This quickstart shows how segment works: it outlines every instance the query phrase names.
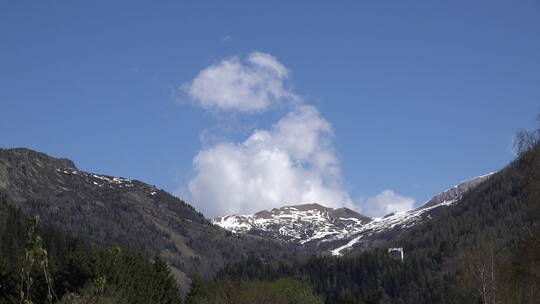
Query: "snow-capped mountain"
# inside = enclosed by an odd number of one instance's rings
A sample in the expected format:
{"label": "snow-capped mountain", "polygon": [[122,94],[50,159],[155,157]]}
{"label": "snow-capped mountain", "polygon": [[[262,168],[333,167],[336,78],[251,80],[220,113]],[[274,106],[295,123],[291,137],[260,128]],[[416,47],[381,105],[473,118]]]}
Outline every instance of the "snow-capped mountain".
{"label": "snow-capped mountain", "polygon": [[442,207],[449,206],[457,202],[465,192],[486,180],[492,173],[462,182],[435,196],[419,207],[410,211],[400,212],[394,212],[379,218],[370,218],[347,208],[330,208],[315,204],[308,204],[276,208],[248,215],[229,215],[212,219],[213,223],[235,233],[243,233],[298,243],[307,246],[313,246],[322,251],[327,251],[335,255],[340,255],[354,248],[361,246],[369,246],[378,240],[392,239],[401,232],[417,224],[430,219],[433,212]]}
{"label": "snow-capped mountain", "polygon": [[318,204],[303,204],[305,205],[287,206],[273,209],[269,211],[265,210],[251,215],[229,215],[213,219],[212,222],[217,225],[236,233],[248,233],[268,237],[285,241],[292,241],[304,244],[312,242],[316,242],[342,239],[356,232],[357,228],[366,224],[372,220],[372,219],[347,208],[339,208],[337,209],[325,207]]}

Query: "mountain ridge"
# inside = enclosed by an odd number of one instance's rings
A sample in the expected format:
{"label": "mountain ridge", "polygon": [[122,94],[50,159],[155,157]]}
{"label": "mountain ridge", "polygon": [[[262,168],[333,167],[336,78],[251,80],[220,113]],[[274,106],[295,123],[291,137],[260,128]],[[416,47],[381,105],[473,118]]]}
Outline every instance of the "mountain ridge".
{"label": "mountain ridge", "polygon": [[211,222],[234,233],[249,234],[291,242],[296,242],[302,245],[314,248],[320,251],[329,252],[334,255],[341,255],[343,251],[353,249],[362,243],[366,244],[371,242],[375,243],[380,240],[387,240],[392,239],[402,231],[432,218],[430,214],[440,207],[450,206],[459,200],[464,193],[488,179],[494,173],[490,173],[463,181],[452,187],[434,196],[425,203],[411,210],[400,212],[393,212],[381,217],[371,218],[348,208],[330,208],[317,203],[294,205],[289,205],[269,210],[263,210],[256,213],[243,215],[235,214],[213,218]]}
{"label": "mountain ridge", "polygon": [[0,149],[0,193],[5,199],[6,203],[19,209],[26,215],[38,215],[47,223],[66,233],[99,247],[117,246],[139,250],[151,257],[157,255],[167,261],[179,282],[186,288],[191,274],[198,273],[204,276],[213,274],[226,264],[246,254],[250,254],[264,258],[287,259],[297,255],[303,255],[304,251],[291,244],[285,244],[248,235],[236,235],[212,224],[190,205],[163,190],[136,180],[86,172],[77,168],[74,162],[66,159],[52,157],[43,153],[24,148]]}

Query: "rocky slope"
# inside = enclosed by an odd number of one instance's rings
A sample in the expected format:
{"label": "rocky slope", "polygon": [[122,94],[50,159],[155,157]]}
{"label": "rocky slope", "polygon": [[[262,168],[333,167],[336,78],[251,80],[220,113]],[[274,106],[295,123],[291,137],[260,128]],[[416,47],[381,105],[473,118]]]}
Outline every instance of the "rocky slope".
{"label": "rocky slope", "polygon": [[212,219],[213,223],[230,231],[239,234],[247,234],[286,241],[300,244],[318,251],[326,251],[338,256],[358,247],[367,247],[375,245],[381,241],[394,239],[402,232],[418,224],[429,220],[440,208],[450,206],[458,201],[466,191],[470,190],[489,178],[492,174],[486,174],[463,182],[435,196],[416,209],[404,212],[395,212],[380,218],[370,218],[347,208],[332,209],[316,204],[308,204],[276,208],[249,215],[229,215]]}
{"label": "rocky slope", "polygon": [[251,254],[269,258],[285,258],[301,254],[292,243],[281,245],[276,242],[251,236],[234,234],[212,224],[188,204],[162,190],[139,181],[123,178],[85,172],[78,169],[72,161],[51,157],[45,154],[22,148],[20,149],[0,149],[0,193],[8,204],[20,208],[26,215],[39,215],[46,222],[65,232],[98,246],[119,245],[123,247],[141,250],[151,256],[160,254],[172,267],[180,281],[188,281],[189,274],[196,272],[203,274],[212,274],[226,263],[245,254]]}

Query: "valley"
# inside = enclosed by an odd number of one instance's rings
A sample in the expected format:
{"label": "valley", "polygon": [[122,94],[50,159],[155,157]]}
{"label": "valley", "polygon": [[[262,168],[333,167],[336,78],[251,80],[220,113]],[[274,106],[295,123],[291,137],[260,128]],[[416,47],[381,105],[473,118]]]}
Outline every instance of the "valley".
{"label": "valley", "polygon": [[[100,251],[118,247],[124,260],[136,259],[142,268],[148,267],[138,256],[154,257],[156,263],[163,260],[170,272],[159,274],[174,281],[182,298],[189,303],[204,303],[213,299],[218,302],[223,301],[229,284],[246,284],[236,291],[242,294],[256,288],[273,288],[282,284],[291,284],[302,290],[310,290],[304,298],[327,303],[344,303],[355,298],[374,299],[396,303],[454,303],[464,295],[468,297],[478,295],[474,290],[474,273],[470,267],[490,249],[501,268],[490,270],[502,273],[512,260],[534,258],[535,253],[524,253],[520,244],[531,237],[525,232],[537,229],[536,204],[539,149],[537,145],[527,151],[510,165],[497,172],[470,179],[442,192],[413,210],[392,213],[378,218],[370,218],[348,208],[330,208],[317,203],[285,206],[246,215],[228,215],[208,220],[187,203],[155,187],[136,180],[80,171],[71,160],[54,158],[29,149],[0,149],[0,194],[4,205],[0,216],[19,218],[3,228],[1,252],[12,261],[23,246],[24,233],[12,234],[14,224],[24,230],[21,220],[24,216],[38,215],[46,226],[58,232],[46,232],[62,242],[46,237],[47,243],[56,242],[61,250],[48,247],[54,255],[54,268],[63,269],[63,253],[76,252],[85,259],[111,261]],[[387,248],[403,248],[404,259],[397,262],[387,254]],[[7,279],[14,270],[2,263],[0,270]],[[504,297],[514,294],[511,289],[502,289],[497,295]],[[111,283],[127,290],[110,272]],[[469,287],[462,286],[456,277],[471,282]],[[145,293],[131,291],[133,296],[144,297]],[[527,279],[527,284],[536,284],[534,280]],[[249,282],[263,282],[258,287]],[[80,241],[85,247],[75,245]],[[537,246],[533,239],[529,244]],[[446,290],[442,286],[454,286]],[[278,296],[279,292],[267,296]]]}

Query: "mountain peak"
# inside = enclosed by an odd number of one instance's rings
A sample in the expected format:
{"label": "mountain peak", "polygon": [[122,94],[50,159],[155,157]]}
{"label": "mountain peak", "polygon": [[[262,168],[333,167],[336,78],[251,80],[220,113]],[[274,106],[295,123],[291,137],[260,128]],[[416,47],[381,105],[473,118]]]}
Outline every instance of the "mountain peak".
{"label": "mountain peak", "polygon": [[68,159],[64,158],[58,158],[50,156],[44,153],[35,151],[27,148],[0,148],[0,159],[16,163],[32,162],[42,167],[46,165],[51,165],[60,168],[72,170],[78,170],[74,162]]}
{"label": "mountain peak", "polygon": [[317,203],[308,203],[310,204],[305,204],[295,205],[285,206],[278,209],[287,208],[293,208],[301,211],[314,210],[328,210],[333,208],[326,207],[321,205]]}
{"label": "mountain peak", "polygon": [[309,204],[291,205],[260,211],[254,214],[242,215],[229,215],[212,219],[213,223],[226,229],[236,233],[247,233],[274,238],[284,241],[295,241],[302,244],[328,242],[332,240],[343,238],[343,236],[352,233],[355,227],[370,222],[372,219],[348,208],[334,208],[326,207],[317,203],[311,203]]}

